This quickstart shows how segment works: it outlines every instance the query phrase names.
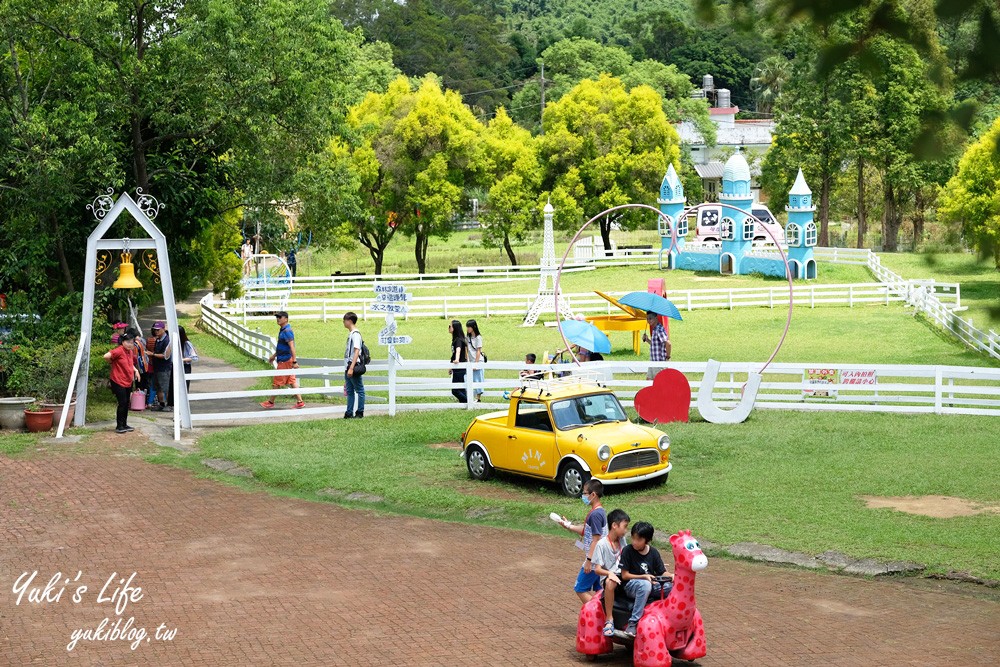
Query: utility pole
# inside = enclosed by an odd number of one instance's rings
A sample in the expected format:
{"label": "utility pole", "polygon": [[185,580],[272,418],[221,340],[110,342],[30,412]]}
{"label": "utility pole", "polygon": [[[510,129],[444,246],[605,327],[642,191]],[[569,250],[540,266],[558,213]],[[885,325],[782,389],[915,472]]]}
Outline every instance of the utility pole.
{"label": "utility pole", "polygon": [[540,121],[541,125],[541,130],[540,134],[544,134],[544,118],[545,94],[544,61],[541,61],[540,66],[540,81],[541,103]]}

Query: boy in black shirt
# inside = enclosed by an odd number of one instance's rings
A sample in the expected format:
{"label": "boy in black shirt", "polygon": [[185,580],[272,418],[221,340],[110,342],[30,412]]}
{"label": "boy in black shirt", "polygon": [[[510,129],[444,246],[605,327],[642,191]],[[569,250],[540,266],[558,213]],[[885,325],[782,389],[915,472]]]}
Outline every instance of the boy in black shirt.
{"label": "boy in black shirt", "polygon": [[632,611],[625,633],[634,637],[636,633],[638,621],[642,617],[648,598],[652,595],[655,600],[667,595],[672,587],[672,582],[659,583],[655,581],[656,577],[668,574],[659,553],[650,543],[654,534],[654,527],[647,522],[636,522],[631,531],[631,544],[623,548],[620,561],[625,591],[629,597],[634,599]]}

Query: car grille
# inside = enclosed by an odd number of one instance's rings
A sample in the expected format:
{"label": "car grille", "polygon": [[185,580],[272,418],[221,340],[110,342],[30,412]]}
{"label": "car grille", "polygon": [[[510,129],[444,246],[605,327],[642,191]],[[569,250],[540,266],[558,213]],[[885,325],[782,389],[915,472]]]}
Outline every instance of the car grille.
{"label": "car grille", "polygon": [[615,456],[609,463],[607,471],[609,473],[636,468],[644,467],[658,464],[660,461],[660,455],[657,449],[642,449],[634,451],[628,452]]}

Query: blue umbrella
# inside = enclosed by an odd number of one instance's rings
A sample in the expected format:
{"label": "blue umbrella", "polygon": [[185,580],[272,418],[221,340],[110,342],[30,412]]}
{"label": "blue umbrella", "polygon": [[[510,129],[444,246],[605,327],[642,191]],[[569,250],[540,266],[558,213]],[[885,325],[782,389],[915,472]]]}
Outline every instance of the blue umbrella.
{"label": "blue umbrella", "polygon": [[679,310],[672,302],[665,298],[653,293],[636,291],[628,294],[619,299],[620,303],[626,305],[648,312],[652,312],[659,315],[678,320],[682,320]]}
{"label": "blue umbrella", "polygon": [[561,325],[562,331],[568,341],[589,351],[603,354],[611,352],[611,343],[606,335],[590,322],[574,320],[564,320]]}

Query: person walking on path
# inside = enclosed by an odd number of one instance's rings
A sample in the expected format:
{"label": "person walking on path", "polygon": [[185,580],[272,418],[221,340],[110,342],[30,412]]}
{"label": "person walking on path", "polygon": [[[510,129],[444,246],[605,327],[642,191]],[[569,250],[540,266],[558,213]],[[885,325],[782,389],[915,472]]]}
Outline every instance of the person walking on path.
{"label": "person walking on path", "polygon": [[[483,351],[483,340],[477,323],[475,319],[471,319],[466,322],[467,331],[468,359],[478,365],[473,368],[473,381],[476,383],[482,383],[484,379],[484,370],[481,364],[485,363],[486,357]],[[476,402],[481,402],[484,390],[481,386],[474,389]]]}
{"label": "person walking on path", "polygon": [[172,406],[169,402],[172,373],[172,365],[170,361],[170,340],[163,321],[156,321],[151,329],[155,338],[152,354],[153,376],[157,404],[151,409],[161,411]]}
{"label": "person walking on path", "polygon": [[[362,336],[356,325],[358,316],[353,312],[347,312],[344,316],[343,321],[344,327],[349,331],[345,352],[345,389],[347,400],[345,418],[364,418],[365,390],[363,380],[363,375],[354,373],[361,355],[362,345]],[[357,397],[357,409],[355,412],[355,393]]]}
{"label": "person walking on path", "polygon": [[243,264],[243,272],[245,276],[249,275],[251,271],[251,266],[248,260],[252,259],[254,253],[254,249],[249,238],[247,238],[241,249],[240,257]]}
{"label": "person walking on path", "polygon": [[127,424],[131,389],[133,382],[139,380],[139,373],[134,363],[136,357],[135,342],[134,336],[129,333],[124,333],[119,336],[118,345],[102,357],[111,363],[110,374],[110,386],[117,400],[116,423],[116,433],[122,434],[135,430]]}
{"label": "person walking on path", "polygon": [[[468,360],[467,342],[462,327],[461,322],[457,320],[452,320],[448,330],[452,337],[451,350],[451,364],[465,364]],[[464,386],[466,372],[464,368],[449,369],[452,379],[452,383],[460,386],[452,389],[453,396],[461,403],[468,403],[468,396]]]}
{"label": "person walking on path", "polygon": [[[182,357],[185,375],[189,375],[192,371],[192,363],[199,361],[199,357],[193,345],[190,341],[183,326],[179,326],[178,331],[182,349]],[[186,385],[189,390],[190,387],[190,380],[186,380]]]}
{"label": "person walking on path", "polygon": [[[295,349],[294,334],[288,320],[288,313],[284,311],[279,311],[275,315],[279,330],[275,352],[268,358],[268,364],[277,361],[277,370],[298,368],[297,357]],[[275,390],[288,385],[298,390],[299,386],[298,378],[292,373],[274,376],[272,386]],[[276,395],[273,395],[259,405],[264,408],[274,408]],[[305,404],[301,395],[297,394],[295,408],[303,408]]]}
{"label": "person walking on path", "polygon": [[[643,341],[649,343],[650,347],[650,363],[662,363],[670,360],[671,356],[671,344],[665,328],[660,320],[660,316],[652,312],[647,312],[646,317],[650,330],[650,334],[643,333]],[[647,372],[647,379],[652,380],[661,368],[656,368],[651,365]]]}
{"label": "person walking on path", "polygon": [[295,249],[291,249],[286,256],[286,263],[289,269],[290,274],[293,278],[297,276],[297,254]]}

